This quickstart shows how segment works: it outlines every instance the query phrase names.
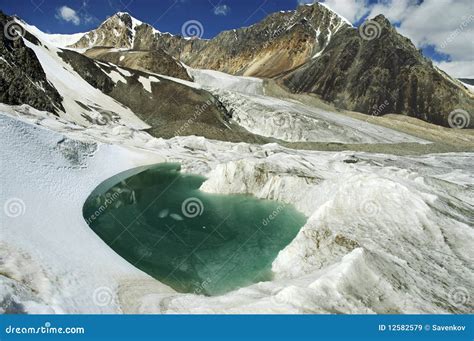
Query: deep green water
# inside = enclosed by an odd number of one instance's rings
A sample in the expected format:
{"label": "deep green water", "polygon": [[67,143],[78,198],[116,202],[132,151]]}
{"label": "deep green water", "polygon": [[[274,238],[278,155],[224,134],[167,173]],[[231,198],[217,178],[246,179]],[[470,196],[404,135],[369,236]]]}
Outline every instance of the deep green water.
{"label": "deep green water", "polygon": [[271,279],[271,263],[285,246],[289,244],[306,221],[306,217],[294,209],[291,205],[267,200],[261,200],[245,195],[218,195],[203,193],[198,189],[206,178],[181,173],[178,164],[160,164],[120,181],[113,178],[100,185],[84,204],[83,214],[90,227],[116,252],[133,265],[180,292],[191,292],[209,295],[216,295],[257,282]]}

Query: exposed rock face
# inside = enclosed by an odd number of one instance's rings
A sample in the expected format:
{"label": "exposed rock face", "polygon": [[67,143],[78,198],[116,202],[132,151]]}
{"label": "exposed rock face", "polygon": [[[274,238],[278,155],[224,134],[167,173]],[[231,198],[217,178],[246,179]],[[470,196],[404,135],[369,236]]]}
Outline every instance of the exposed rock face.
{"label": "exposed rock face", "polygon": [[257,24],[236,30],[223,32],[208,42],[204,48],[196,55],[187,57],[186,61],[195,68],[210,68],[233,74],[250,76],[271,77],[292,69],[303,64],[315,54],[324,49],[336,32],[350,27],[349,23],[339,16],[322,5],[316,4],[312,6],[299,6],[296,11],[280,12],[272,14]]}
{"label": "exposed rock face", "polygon": [[188,74],[185,67],[178,61],[162,50],[161,49],[149,51],[132,50],[118,51],[116,49],[108,48],[102,48],[98,47],[87,50],[84,54],[91,58],[105,62],[109,62],[120,66],[136,70],[166,75],[191,81],[192,79]]}
{"label": "exposed rock face", "polygon": [[14,29],[13,18],[7,16],[0,12],[0,102],[13,105],[27,104],[37,109],[56,113],[60,110],[64,110],[61,103],[62,99],[58,92],[48,81],[40,63],[35,54],[30,48],[26,47],[23,41],[18,34],[22,34],[27,36],[28,40],[36,44],[41,44],[36,38],[27,32],[23,31],[17,25]]}
{"label": "exposed rock face", "polygon": [[213,69],[237,75],[271,77],[292,69],[303,64],[312,56],[325,48],[335,33],[342,29],[351,26],[344,19],[322,5],[316,4],[312,6],[299,6],[296,11],[280,12],[272,14],[262,21],[252,26],[230,31],[224,31],[212,40],[191,39],[160,32],[149,25],[140,22],[125,13],[119,13],[110,18],[97,29],[88,33],[71,47],[84,48],[103,46],[119,48],[132,48],[138,50],[163,50],[193,67]]}
{"label": "exposed rock face", "polygon": [[146,50],[157,50],[161,49],[175,57],[180,57],[181,52],[189,49],[189,47],[194,47],[190,50],[196,51],[205,45],[206,41],[197,39],[193,41],[184,38],[180,36],[175,36],[168,33],[163,33],[157,30],[150,25],[142,22],[134,18],[127,13],[120,12],[109,18],[96,29],[91,31],[84,35],[81,39],[71,46],[72,48],[88,49],[94,47],[110,47],[123,49]]}
{"label": "exposed rock face", "polygon": [[[118,13],[107,20],[98,28],[84,35],[73,47],[80,48],[92,48],[85,53],[91,57],[133,69],[168,75],[188,80],[189,76],[179,60],[195,68],[212,69],[238,75],[250,75],[277,79],[293,92],[313,93],[339,107],[374,115],[393,113],[406,115],[445,126],[453,126],[450,113],[461,110],[469,128],[474,125],[474,95],[461,84],[433,66],[430,60],[426,59],[407,38],[400,35],[382,15],[374,19],[379,35],[374,39],[364,39],[358,29],[352,27],[346,20],[324,6],[318,3],[312,5],[299,6],[297,10],[272,14],[262,21],[249,27],[223,32],[211,40],[191,39],[160,32],[149,25],[135,19],[126,13]],[[9,96],[11,102],[17,96]]]}
{"label": "exposed rock face", "polygon": [[208,41],[196,38],[196,39],[185,38],[179,35],[176,36],[168,33],[163,33],[158,31],[149,25],[145,24],[136,27],[136,38],[134,41],[133,48],[137,50],[157,50],[162,49],[172,56],[189,64],[190,57],[194,56],[207,45]]}
{"label": "exposed rock face", "polygon": [[[454,110],[462,110],[469,115],[468,120],[473,126],[474,99],[472,94],[461,84],[433,66],[408,39],[400,35],[383,16],[376,17],[373,22],[378,26],[378,37],[374,39],[363,39],[358,29],[354,28],[344,19],[323,5],[317,4],[300,6],[294,11],[274,13],[255,25],[235,30],[223,32],[212,40],[190,39],[159,32],[149,25],[139,22],[123,12],[110,18],[96,30],[91,31],[73,47],[108,46],[119,48],[132,48],[142,50],[163,51],[195,68],[212,69],[236,75],[245,75],[280,79],[282,84],[294,92],[307,92],[316,94],[326,101],[333,102],[339,107],[374,115],[393,113],[408,115],[441,125],[452,126],[449,116]],[[146,66],[147,71],[153,66]],[[151,63],[139,61],[147,65]]]}
{"label": "exposed rock face", "polygon": [[133,46],[134,36],[134,28],[142,22],[135,21],[129,14],[119,12],[105,21],[96,29],[89,32],[82,37],[79,41],[71,46],[75,48],[87,48],[95,46],[117,47],[124,48],[130,48]]}
{"label": "exposed rock face", "polygon": [[[169,138],[179,135],[198,135],[213,139],[233,141],[263,142],[263,138],[254,135],[230,122],[230,115],[217,97],[199,87],[187,86],[150,73],[119,66],[109,62],[96,61],[82,54],[69,50],[52,50],[51,45],[44,45],[41,40],[19,26],[25,38],[9,39],[5,35],[5,25],[14,19],[1,14],[0,19],[0,27],[3,34],[0,43],[0,102],[12,105],[27,104],[37,109],[57,114],[61,112],[68,114],[63,103],[71,98],[63,99],[46,74],[41,63],[36,54],[41,50],[52,52],[45,60],[54,63],[55,56],[60,58],[76,72],[67,74],[66,80],[84,80],[92,86],[80,101],[74,101],[83,111],[73,113],[92,124],[105,125],[123,122],[124,118],[115,110],[102,106],[104,97],[96,98],[93,88],[97,89],[105,98],[112,97],[119,106],[130,110],[150,127],[148,131],[152,136]],[[185,68],[171,57],[163,52],[155,51],[144,51],[141,55],[144,61],[158,54],[163,58],[151,62],[158,63],[164,59],[168,64],[170,72],[159,68],[158,64],[144,64],[149,68],[161,73],[167,73],[189,79]],[[105,52],[105,59],[118,57],[120,65],[122,55]],[[39,47],[37,52],[25,45],[26,41]],[[132,66],[145,68],[141,63],[136,63]],[[135,51],[124,52],[124,58]],[[74,88],[66,88],[61,91],[69,91]],[[98,49],[99,56],[103,49]],[[131,62],[125,58],[121,61]]]}
{"label": "exposed rock face", "polygon": [[[76,72],[90,84],[131,109],[137,116],[151,127],[148,131],[152,136],[170,138],[175,136],[198,135],[209,138],[233,141],[258,141],[258,138],[238,127],[229,128],[230,124],[228,113],[218,99],[205,90],[197,89],[140,71],[129,69],[120,69],[112,64],[99,63],[81,54],[69,50],[65,50],[60,53],[61,58],[73,67]],[[123,80],[115,82],[108,75],[112,73],[120,74]]]}
{"label": "exposed rock face", "polygon": [[384,16],[380,15],[371,22],[380,28],[379,37],[371,40],[363,39],[357,29],[346,29],[338,31],[322,54],[318,57],[281,78],[284,85],[294,92],[308,92],[320,95],[323,99],[334,103],[340,107],[374,115],[380,115],[388,113],[397,113],[419,118],[426,121],[446,126],[450,124],[448,117],[453,110],[461,109],[467,112],[474,112],[474,97],[457,82],[433,66],[430,60],[426,59],[407,38],[401,36]]}

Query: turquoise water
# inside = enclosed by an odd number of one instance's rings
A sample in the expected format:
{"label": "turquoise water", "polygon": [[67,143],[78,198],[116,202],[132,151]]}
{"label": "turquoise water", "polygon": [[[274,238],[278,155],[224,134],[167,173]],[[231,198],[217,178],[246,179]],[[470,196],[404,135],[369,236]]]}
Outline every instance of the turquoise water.
{"label": "turquoise water", "polygon": [[306,217],[287,204],[266,200],[261,200],[245,195],[218,195],[201,192],[199,188],[206,179],[200,176],[181,173],[179,164],[160,164],[123,179],[112,178],[102,184],[93,192],[84,205],[83,214],[90,227],[116,252],[133,265],[180,292],[190,292],[208,295],[218,295],[257,282],[271,279],[271,264],[281,250],[292,241],[306,221]]}

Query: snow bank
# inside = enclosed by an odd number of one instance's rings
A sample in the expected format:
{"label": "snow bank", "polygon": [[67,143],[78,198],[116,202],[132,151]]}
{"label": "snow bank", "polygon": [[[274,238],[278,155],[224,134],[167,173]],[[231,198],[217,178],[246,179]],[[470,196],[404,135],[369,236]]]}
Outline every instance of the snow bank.
{"label": "snow bank", "polygon": [[470,185],[466,185],[466,175],[473,166],[472,155],[455,154],[414,158],[407,158],[359,153],[355,157],[346,153],[280,153],[268,155],[264,161],[246,157],[219,165],[210,174],[202,189],[210,192],[225,193],[250,193],[262,198],[276,199],[291,203],[309,216],[309,220],[292,243],[281,252],[273,264],[276,279],[286,283],[306,281],[310,282],[301,294],[299,286],[284,289],[277,297],[293,304],[295,297],[301,296],[301,303],[306,311],[347,312],[364,312],[363,307],[372,312],[437,313],[457,311],[472,312],[473,306],[468,302],[463,306],[453,306],[453,289],[472,293],[474,276],[470,265],[474,254],[468,247],[474,240],[474,233],[469,213],[472,209],[473,175],[468,176]]}
{"label": "snow bank", "polygon": [[49,44],[59,48],[64,48],[68,46],[72,45],[79,41],[86,33],[64,34],[51,34],[45,33],[38,29],[36,26],[30,25],[22,21],[19,22],[30,32],[38,38],[48,43]]}
{"label": "snow bank", "polygon": [[[125,127],[85,129],[25,106],[7,109],[0,119],[2,163],[10,165],[1,169],[2,187],[1,199],[3,204],[0,255],[0,300],[9,311],[72,313],[78,312],[175,313],[333,313],[466,313],[474,311],[470,301],[459,304],[453,300],[453,290],[473,291],[472,261],[474,236],[471,219],[473,178],[469,170],[473,168],[472,154],[449,154],[410,158],[349,152],[337,153],[288,150],[275,144],[261,146],[212,141],[197,137],[179,137],[168,140],[155,139],[143,132],[137,132]],[[92,190],[104,180],[120,172],[142,165],[165,161],[181,162],[184,171],[209,176],[202,189],[210,192],[227,193],[248,193],[293,204],[310,218],[292,243],[280,253],[273,265],[275,280],[263,282],[216,297],[177,293],[127,263],[102,242],[86,224],[82,216],[82,205]],[[6,211],[15,198],[19,211]]]}
{"label": "snow bank", "polygon": [[[1,194],[3,208],[1,212],[0,273],[0,301],[3,309],[12,312],[47,313],[103,313],[120,312],[121,308],[115,293],[122,279],[149,280],[148,276],[142,273],[122,259],[103,243],[87,225],[82,216],[82,206],[88,196],[99,183],[111,176],[139,165],[160,162],[164,159],[152,153],[144,154],[138,151],[111,145],[73,140],[52,131],[25,123],[4,115],[0,115],[2,159],[0,173],[2,179]],[[172,290],[161,286],[165,292]]]}
{"label": "snow bank", "polygon": [[251,77],[242,77],[230,75],[222,72],[211,70],[207,70],[187,68],[188,72],[193,78],[195,82],[206,88],[216,88],[238,92],[253,95],[264,95],[263,83],[262,79]]}

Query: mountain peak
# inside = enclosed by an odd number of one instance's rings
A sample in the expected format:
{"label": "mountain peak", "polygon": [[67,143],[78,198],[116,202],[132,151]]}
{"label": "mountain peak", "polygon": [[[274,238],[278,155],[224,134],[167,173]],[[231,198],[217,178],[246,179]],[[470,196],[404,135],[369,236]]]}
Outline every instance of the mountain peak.
{"label": "mountain peak", "polygon": [[101,23],[99,27],[83,35],[83,37],[74,44],[69,46],[76,48],[89,48],[95,46],[103,46],[125,48],[133,48],[135,40],[136,30],[137,27],[143,25],[144,23],[137,19],[127,12],[117,12]]}
{"label": "mountain peak", "polygon": [[347,24],[352,27],[353,27],[352,23],[346,18],[340,14],[335,11],[325,4],[320,2],[314,2],[313,4],[309,4],[305,6],[318,6],[321,8],[325,8],[323,9],[327,10],[335,15],[341,19]]}
{"label": "mountain peak", "polygon": [[130,14],[131,13],[125,12],[118,12],[113,15],[115,16],[121,16],[119,17],[123,16],[127,16],[132,17]]}
{"label": "mountain peak", "polygon": [[377,16],[372,19],[373,20],[385,27],[387,27],[391,28],[392,26],[391,22],[382,14],[378,14]]}
{"label": "mountain peak", "polygon": [[101,26],[108,22],[113,21],[118,21],[123,23],[130,28],[133,29],[137,26],[141,25],[144,23],[143,22],[137,19],[127,12],[118,12],[106,19],[101,25]]}

